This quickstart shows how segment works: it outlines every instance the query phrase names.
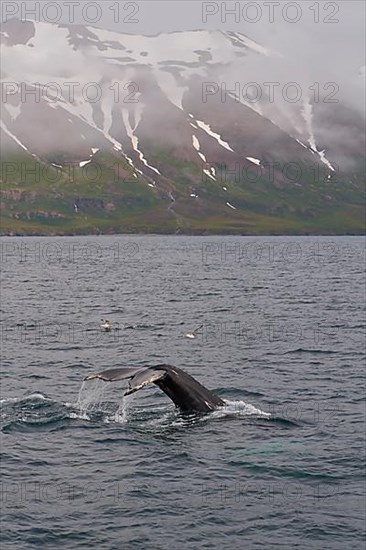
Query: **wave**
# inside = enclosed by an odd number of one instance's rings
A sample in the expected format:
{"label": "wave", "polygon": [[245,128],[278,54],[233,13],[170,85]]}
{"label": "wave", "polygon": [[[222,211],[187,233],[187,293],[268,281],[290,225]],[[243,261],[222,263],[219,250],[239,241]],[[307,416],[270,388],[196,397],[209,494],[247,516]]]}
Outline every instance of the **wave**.
{"label": "wave", "polygon": [[41,393],[32,393],[34,394],[27,395],[20,398],[5,398],[0,400],[0,405],[4,405],[12,403],[19,403],[29,401],[37,400],[52,401],[51,399]]}
{"label": "wave", "polygon": [[188,415],[175,408],[171,403],[155,405],[131,406],[135,398],[134,395],[124,396],[120,402],[112,402],[105,400],[104,396],[107,384],[101,381],[95,381],[94,386],[82,384],[76,403],[60,402],[52,399],[41,393],[35,393],[18,398],[2,398],[0,407],[2,430],[8,432],[14,429],[34,429],[47,428],[61,422],[63,427],[67,422],[79,421],[105,424],[114,423],[118,424],[167,425],[173,426],[190,424],[203,420],[218,420],[223,418],[238,417],[270,419],[272,415],[251,404],[241,400],[225,400],[225,406],[205,415],[194,413]]}
{"label": "wave", "polygon": [[132,324],[123,326],[124,330],[139,330],[156,329],[157,327],[164,326],[161,324],[154,325],[146,324],[142,324],[136,323],[138,324]]}
{"label": "wave", "polygon": [[296,349],[287,351],[282,354],[285,355],[295,353],[305,353],[324,354],[334,354],[338,353],[337,351],[333,350],[328,350],[312,349],[302,348],[298,348]]}

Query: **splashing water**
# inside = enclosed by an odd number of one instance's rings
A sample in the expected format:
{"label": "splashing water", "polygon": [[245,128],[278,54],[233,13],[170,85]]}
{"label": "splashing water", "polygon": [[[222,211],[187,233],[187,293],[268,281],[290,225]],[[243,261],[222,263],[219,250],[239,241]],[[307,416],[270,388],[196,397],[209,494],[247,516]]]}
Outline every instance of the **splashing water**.
{"label": "splashing water", "polygon": [[129,406],[133,400],[134,396],[130,395],[126,396],[124,395],[120,404],[117,410],[114,414],[110,416],[108,420],[113,422],[120,423],[126,423],[128,420],[129,415],[128,414]]}
{"label": "splashing water", "polygon": [[[90,381],[83,381],[80,389],[76,406],[82,415],[77,415],[78,418],[90,419],[90,413],[99,412],[110,413],[110,403],[109,405],[104,402],[104,398],[108,384],[104,381],[97,379]],[[128,409],[135,396],[123,396],[122,400],[119,404],[117,409],[113,413],[104,418],[106,422],[126,423],[128,420]]]}
{"label": "splashing water", "polygon": [[106,382],[96,379],[92,381],[83,381],[80,389],[76,406],[82,413],[86,415],[87,413],[97,409],[100,405],[104,396],[107,386]]}
{"label": "splashing water", "polygon": [[230,415],[234,415],[246,417],[249,416],[254,416],[266,418],[270,418],[271,414],[260,409],[251,404],[249,404],[243,401],[233,401],[225,400],[225,406],[216,410],[212,414],[213,416],[218,417]]}

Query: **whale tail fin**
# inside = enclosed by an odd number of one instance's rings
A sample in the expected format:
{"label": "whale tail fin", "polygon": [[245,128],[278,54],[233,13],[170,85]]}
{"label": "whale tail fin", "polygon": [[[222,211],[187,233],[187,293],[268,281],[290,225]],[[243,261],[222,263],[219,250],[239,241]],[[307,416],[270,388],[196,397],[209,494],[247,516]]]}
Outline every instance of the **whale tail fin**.
{"label": "whale tail fin", "polygon": [[129,395],[143,388],[147,385],[165,377],[166,373],[165,371],[151,368],[139,367],[122,367],[120,368],[109,369],[101,372],[88,375],[84,380],[98,379],[111,382],[126,379],[130,379],[127,390],[124,395]]}
{"label": "whale tail fin", "polygon": [[188,412],[209,412],[220,406],[225,406],[224,401],[202,385],[190,375],[179,368],[166,364],[159,364],[159,365],[147,367],[129,367],[113,368],[97,373],[90,374],[85,380],[99,379],[110,382],[128,379],[128,387],[124,395],[129,395],[143,388],[151,383],[156,384],[174,403],[181,411]]}
{"label": "whale tail fin", "polygon": [[147,385],[163,378],[166,376],[166,372],[159,370],[149,368],[151,369],[146,369],[139,372],[129,381],[129,388],[124,395],[128,395],[133,393],[143,388]]}
{"label": "whale tail fin", "polygon": [[123,367],[119,368],[110,369],[97,373],[93,373],[85,377],[84,380],[99,379],[105,381],[116,381],[124,379],[131,378],[136,374],[141,371],[146,369],[139,367]]}

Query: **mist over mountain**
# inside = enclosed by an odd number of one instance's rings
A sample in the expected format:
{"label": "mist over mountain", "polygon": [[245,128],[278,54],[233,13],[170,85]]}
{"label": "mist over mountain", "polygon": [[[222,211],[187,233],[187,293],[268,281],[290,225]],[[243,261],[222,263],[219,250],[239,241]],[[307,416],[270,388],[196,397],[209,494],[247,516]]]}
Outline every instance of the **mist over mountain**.
{"label": "mist over mountain", "polygon": [[[125,34],[80,25],[61,25],[12,19],[2,25],[2,92],[1,113],[3,233],[42,233],[124,232],[139,231],[199,233],[359,233],[363,227],[363,191],[365,167],[365,121],[357,94],[344,93],[336,81],[312,81],[306,70],[294,69],[297,79],[287,79],[293,59],[254,41],[239,32],[201,30],[158,34],[153,36]],[[361,66],[355,73],[352,89],[361,91],[364,77]]]}

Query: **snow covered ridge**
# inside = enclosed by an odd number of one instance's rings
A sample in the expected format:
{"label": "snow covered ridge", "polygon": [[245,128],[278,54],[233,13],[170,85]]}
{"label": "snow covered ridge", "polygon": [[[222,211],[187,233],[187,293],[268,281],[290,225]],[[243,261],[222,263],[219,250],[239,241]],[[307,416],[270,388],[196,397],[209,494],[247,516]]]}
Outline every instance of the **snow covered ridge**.
{"label": "snow covered ridge", "polygon": [[[21,105],[30,102],[40,103],[46,101],[49,107],[58,111],[62,109],[101,131],[106,139],[111,142],[116,150],[122,150],[119,140],[110,134],[115,108],[123,103],[122,118],[134,149],[140,156],[140,160],[158,174],[158,169],[151,166],[138,146],[139,138],[136,131],[141,120],[141,109],[133,130],[128,120],[129,115],[125,108],[144,102],[143,94],[147,95],[155,84],[171,104],[183,111],[184,96],[190,91],[190,82],[194,79],[207,77],[211,70],[230,65],[236,58],[240,63],[243,55],[262,55],[262,47],[239,33],[227,33],[219,31],[197,31],[165,33],[153,36],[122,34],[92,27],[57,25],[41,22],[26,22],[27,32],[25,38],[20,21],[18,26],[12,25],[2,33],[2,70],[7,76],[2,85],[3,105],[14,123],[21,114]],[[95,106],[102,111],[103,122],[95,122]],[[143,87],[141,76],[149,74],[152,80]],[[221,145],[231,150],[230,145],[221,141]],[[205,131],[213,133],[206,123]],[[17,43],[17,33],[20,37]]]}
{"label": "snow covered ridge", "polygon": [[[166,33],[150,36],[118,33],[103,29],[68,25],[53,25],[49,23],[40,22],[36,24],[29,22],[35,30],[25,43],[21,43],[10,46],[14,38],[7,32],[2,32],[2,44],[13,48],[13,60],[20,57],[21,52],[27,51],[28,62],[32,71],[40,75],[49,75],[50,68],[54,73],[63,68],[70,68],[69,63],[78,64],[78,69],[82,69],[81,60],[86,56],[104,59],[111,63],[129,65],[137,62],[151,67],[157,67],[162,64],[174,64],[182,66],[194,63],[198,63],[210,65],[215,64],[230,63],[235,55],[242,57],[243,53],[248,52],[265,55],[270,55],[267,50],[239,33],[228,33],[221,31],[210,31],[202,30]],[[53,65],[46,62],[53,57]],[[48,40],[52,33],[52,41]]]}
{"label": "snow covered ridge", "polygon": [[[83,168],[92,162],[95,149],[100,149],[107,144],[116,154],[123,156],[134,170],[133,176],[136,180],[139,174],[150,178],[148,185],[154,187],[160,176],[164,176],[164,169],[154,153],[155,141],[162,148],[184,149],[184,159],[200,164],[203,181],[210,180],[213,185],[218,183],[216,163],[242,162],[264,170],[271,147],[277,148],[278,141],[288,141],[282,148],[288,163],[302,156],[322,165],[329,173],[334,172],[336,164],[328,154],[327,141],[319,140],[316,112],[310,97],[306,96],[296,103],[277,103],[264,95],[258,102],[246,101],[241,92],[238,100],[230,96],[229,90],[233,88],[229,75],[246,74],[253,66],[261,68],[263,60],[269,63],[275,54],[241,33],[203,30],[168,33],[151,36],[123,34],[92,27],[27,22],[25,30],[20,22],[5,27],[2,33],[2,69],[4,73],[1,130],[8,140],[25,151],[39,155],[52,140],[42,139],[50,130],[48,121],[52,120],[52,132],[57,135],[54,143],[73,150],[80,147],[79,167]],[[207,83],[213,83],[216,88],[205,103],[202,92]],[[38,115],[36,128],[28,128],[31,111]],[[228,90],[223,101],[218,88],[224,84]],[[267,134],[271,134],[272,143],[268,143]]]}

